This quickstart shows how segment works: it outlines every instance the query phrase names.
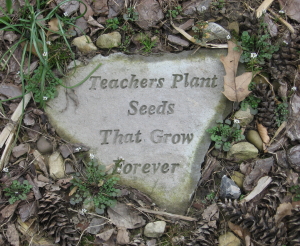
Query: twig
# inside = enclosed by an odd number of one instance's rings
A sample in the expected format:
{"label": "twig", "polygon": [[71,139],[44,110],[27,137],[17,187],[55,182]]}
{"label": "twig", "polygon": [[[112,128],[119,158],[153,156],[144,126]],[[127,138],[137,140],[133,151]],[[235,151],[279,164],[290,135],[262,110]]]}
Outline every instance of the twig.
{"label": "twig", "polygon": [[173,214],[165,212],[159,211],[150,210],[145,208],[135,208],[138,210],[142,212],[142,211],[145,212],[159,215],[163,216],[172,217],[170,218],[175,218],[188,221],[197,221],[197,219],[195,218],[185,216],[181,215]]}
{"label": "twig", "polygon": [[295,30],[291,24],[290,24],[286,21],[273,11],[270,9],[269,8],[269,12],[277,18],[278,18],[279,21],[283,24],[289,29],[291,33],[295,33]]}

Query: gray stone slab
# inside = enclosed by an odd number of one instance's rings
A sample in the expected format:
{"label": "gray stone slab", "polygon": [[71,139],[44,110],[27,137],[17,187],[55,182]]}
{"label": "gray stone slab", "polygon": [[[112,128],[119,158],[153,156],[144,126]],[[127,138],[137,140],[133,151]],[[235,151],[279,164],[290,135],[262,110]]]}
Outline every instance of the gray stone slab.
{"label": "gray stone slab", "polygon": [[[114,54],[108,57],[97,56],[92,59],[88,66],[77,68],[65,82],[71,86],[83,80],[99,63],[103,64],[86,82],[72,90],[70,96],[66,96],[65,89],[60,87],[58,97],[51,101],[46,109],[51,122],[61,136],[73,141],[78,141],[90,147],[92,152],[102,164],[108,165],[121,156],[126,160],[120,175],[121,182],[136,188],[151,196],[157,204],[171,212],[183,213],[186,208],[200,178],[200,171],[202,162],[211,142],[206,130],[212,126],[217,119],[222,119],[229,111],[229,103],[222,93],[223,89],[223,77],[225,73],[223,66],[219,60],[220,54],[226,54],[226,50],[211,50],[201,49],[197,52],[183,52],[179,54],[169,54],[148,57],[140,56],[128,56],[121,54]],[[74,103],[74,96],[77,96],[78,104]]]}

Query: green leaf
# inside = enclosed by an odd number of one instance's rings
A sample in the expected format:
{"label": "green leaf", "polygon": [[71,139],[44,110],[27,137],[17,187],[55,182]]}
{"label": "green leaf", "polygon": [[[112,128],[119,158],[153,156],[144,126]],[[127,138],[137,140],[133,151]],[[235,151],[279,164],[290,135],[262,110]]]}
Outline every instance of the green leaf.
{"label": "green leaf", "polygon": [[11,14],[13,13],[12,2],[12,0],[6,0],[6,8],[8,13]]}

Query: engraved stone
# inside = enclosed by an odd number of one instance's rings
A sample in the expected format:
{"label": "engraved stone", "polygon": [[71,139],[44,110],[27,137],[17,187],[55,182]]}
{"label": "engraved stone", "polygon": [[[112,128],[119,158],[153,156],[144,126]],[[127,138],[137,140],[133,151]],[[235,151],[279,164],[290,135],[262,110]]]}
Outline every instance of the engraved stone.
{"label": "engraved stone", "polygon": [[89,64],[70,72],[69,77],[65,82],[69,87],[77,84],[88,76],[98,64],[103,64],[92,75],[88,80],[79,86],[71,89],[59,88],[58,97],[51,101],[46,109],[50,120],[61,136],[69,140],[80,142],[91,148],[91,152],[103,164],[108,165],[121,156],[126,160],[121,168],[120,178],[122,183],[137,188],[151,197],[155,203],[171,212],[183,213],[189,205],[189,201],[195,189],[200,178],[201,165],[211,142],[206,130],[214,125],[216,120],[221,119],[229,112],[230,104],[223,95],[223,77],[225,73],[223,66],[219,60],[221,54],[225,55],[226,50],[210,50],[202,49],[195,53],[191,51],[178,54],[169,54],[146,57],[136,55],[128,56],[121,54],[114,54],[108,57],[98,56],[94,57]]}

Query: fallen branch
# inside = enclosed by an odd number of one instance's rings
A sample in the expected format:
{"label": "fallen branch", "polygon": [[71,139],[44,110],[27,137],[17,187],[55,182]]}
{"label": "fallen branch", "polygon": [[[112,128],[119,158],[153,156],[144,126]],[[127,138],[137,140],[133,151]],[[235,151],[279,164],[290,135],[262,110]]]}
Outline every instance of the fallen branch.
{"label": "fallen branch", "polygon": [[217,44],[203,43],[198,41],[193,37],[186,32],[182,29],[178,27],[177,28],[171,20],[171,24],[175,30],[182,34],[185,38],[197,45],[208,48],[228,48],[228,45],[226,44]]}
{"label": "fallen branch", "polygon": [[266,11],[270,6],[274,0],[265,0],[259,7],[256,11],[256,15],[258,19],[259,18],[263,15],[262,14],[266,12]]}
{"label": "fallen branch", "polygon": [[291,33],[295,33],[295,30],[291,24],[290,24],[286,21],[273,11],[270,9],[269,12],[277,18],[278,18],[278,20],[288,28]]}
{"label": "fallen branch", "polygon": [[164,216],[171,217],[171,218],[175,218],[188,221],[197,221],[197,219],[195,218],[185,216],[181,215],[173,214],[165,212],[159,211],[150,210],[145,208],[136,208],[137,210],[148,213]]}

